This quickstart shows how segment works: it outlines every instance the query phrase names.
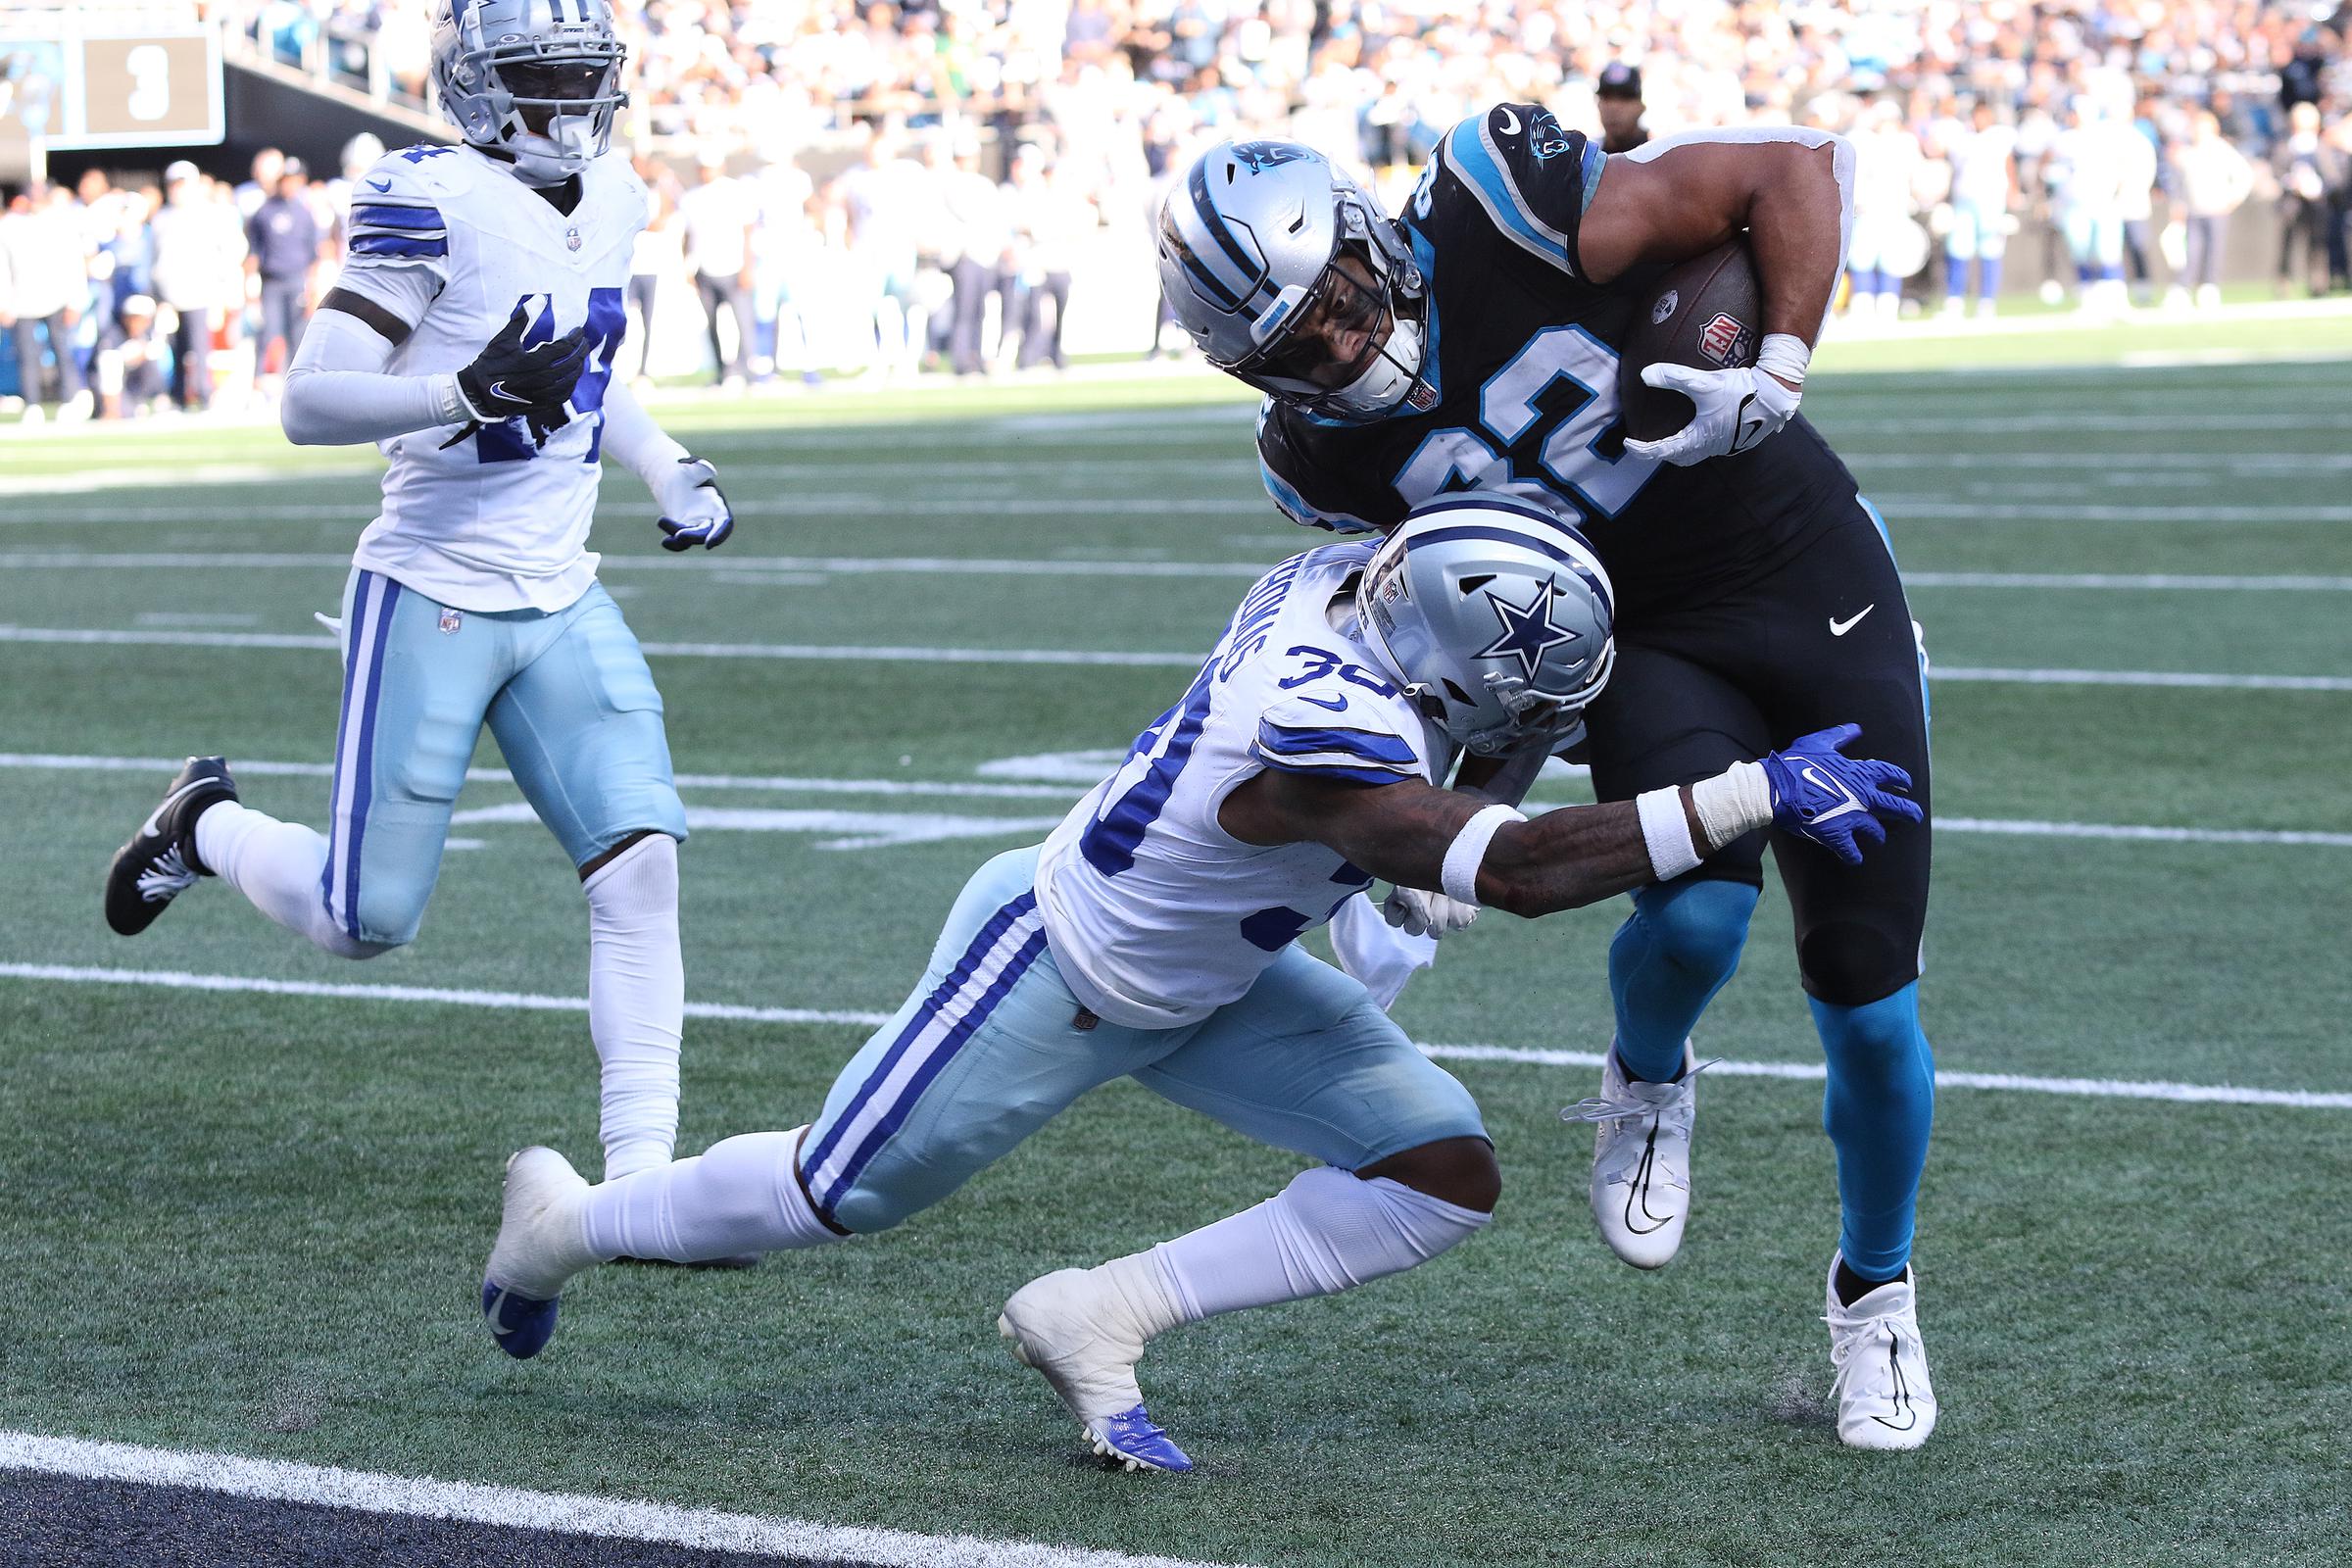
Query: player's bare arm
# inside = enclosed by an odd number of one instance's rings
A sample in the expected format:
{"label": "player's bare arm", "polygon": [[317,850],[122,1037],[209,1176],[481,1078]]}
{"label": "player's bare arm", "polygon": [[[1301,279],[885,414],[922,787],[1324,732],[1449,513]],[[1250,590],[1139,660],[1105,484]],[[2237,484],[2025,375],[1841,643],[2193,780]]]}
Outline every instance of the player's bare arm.
{"label": "player's bare arm", "polygon": [[1609,161],[1578,234],[1583,274],[1594,283],[1608,284],[1641,264],[1669,264],[1695,257],[1745,230],[1762,289],[1762,332],[1789,334],[1811,346],[1816,342],[1832,301],[1844,244],[1844,202],[1836,169],[1838,144],[1823,132],[1797,140],[1672,139]]}
{"label": "player's bare arm", "polygon": [[[1409,888],[1442,886],[1447,853],[1474,816],[1494,804],[1471,794],[1411,782],[1367,787],[1268,770],[1229,794],[1219,816],[1222,826],[1244,842],[1266,845],[1312,841],[1333,849],[1375,876]],[[1480,904],[1528,918],[1585,906],[1645,884],[1654,876],[1638,810],[1631,801],[1555,809],[1524,822],[1505,822],[1494,836],[1475,877]],[[1704,831],[1689,805],[1687,787],[1682,793],[1690,832],[1695,837]]]}
{"label": "player's bare arm", "polygon": [[1642,381],[1689,396],[1696,411],[1688,425],[1658,440],[1627,442],[1633,454],[1682,466],[1748,451],[1783,428],[1796,412],[1811,352],[1828,315],[1851,227],[1852,149],[1831,133],[1788,127],[1750,127],[1688,133],[1610,160],[1579,228],[1577,247],[1585,277],[1605,284],[1644,266],[1685,261],[1744,233],[1757,272],[1764,334],[1753,366],[1709,370],[1662,362],[1643,368]]}

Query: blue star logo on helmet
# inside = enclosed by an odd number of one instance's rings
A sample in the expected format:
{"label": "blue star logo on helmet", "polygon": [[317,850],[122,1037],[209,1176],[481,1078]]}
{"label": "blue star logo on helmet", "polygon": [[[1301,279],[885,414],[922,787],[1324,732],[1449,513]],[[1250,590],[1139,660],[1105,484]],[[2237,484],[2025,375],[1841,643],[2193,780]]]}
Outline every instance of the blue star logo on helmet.
{"label": "blue star logo on helmet", "polygon": [[1495,641],[1478,651],[1477,658],[1510,657],[1519,662],[1522,674],[1532,685],[1542,659],[1550,648],[1580,640],[1581,633],[1554,623],[1550,615],[1557,585],[1546,581],[1527,605],[1518,605],[1490,589],[1484,595],[1494,610],[1502,629]]}
{"label": "blue star logo on helmet", "polygon": [[1297,144],[1278,141],[1252,141],[1234,145],[1232,152],[1234,159],[1254,173],[1289,163],[1299,161],[1308,156],[1308,150]]}

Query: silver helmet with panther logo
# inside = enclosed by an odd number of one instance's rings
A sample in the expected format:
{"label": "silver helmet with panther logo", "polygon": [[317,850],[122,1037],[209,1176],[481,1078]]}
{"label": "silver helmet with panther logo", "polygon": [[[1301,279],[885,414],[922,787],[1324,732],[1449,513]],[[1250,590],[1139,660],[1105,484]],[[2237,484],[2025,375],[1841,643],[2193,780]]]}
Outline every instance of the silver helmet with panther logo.
{"label": "silver helmet with panther logo", "polygon": [[1373,420],[1410,403],[1432,401],[1423,377],[1426,283],[1404,237],[1357,181],[1308,146],[1284,140],[1220,143],[1198,158],[1165,198],[1158,228],[1159,271],[1168,307],[1212,364],[1275,398],[1322,416],[1348,422]]}

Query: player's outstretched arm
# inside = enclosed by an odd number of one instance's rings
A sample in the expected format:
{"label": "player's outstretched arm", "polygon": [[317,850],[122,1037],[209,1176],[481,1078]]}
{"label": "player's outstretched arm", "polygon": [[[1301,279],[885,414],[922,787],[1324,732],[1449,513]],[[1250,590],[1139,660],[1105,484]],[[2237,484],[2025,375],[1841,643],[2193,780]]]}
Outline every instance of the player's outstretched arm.
{"label": "player's outstretched arm", "polygon": [[1863,842],[1883,842],[1887,818],[1919,822],[1922,808],[1900,793],[1911,781],[1897,764],[1841,755],[1860,728],[1845,724],[1798,739],[1786,749],[1693,785],[1651,791],[1632,801],[1565,808],[1526,819],[1509,808],[1417,781],[1365,786],[1269,768],[1229,794],[1218,818],[1225,830],[1251,845],[1320,842],[1377,877],[1410,887],[1442,887],[1452,899],[1531,917],[1584,906],[1646,884],[1682,875],[1748,832],[1770,824],[1828,849],[1847,864],[1860,864]]}
{"label": "player's outstretched arm", "polygon": [[690,454],[685,447],[663,431],[626,386],[615,382],[607,387],[604,404],[605,428],[603,450],[631,469],[647,484],[660,509],[659,524],[664,549],[675,553],[699,546],[714,550],[730,535],[735,521],[729,504],[716,486],[714,466]]}
{"label": "player's outstretched arm", "polygon": [[1577,237],[1585,276],[1606,284],[1639,265],[1687,261],[1745,230],[1760,285],[1763,334],[1755,367],[1707,371],[1664,363],[1646,368],[1643,381],[1690,396],[1697,412],[1690,425],[1658,441],[1626,443],[1634,454],[1683,465],[1749,449],[1783,427],[1795,414],[1813,346],[1826,322],[1851,232],[1854,155],[1851,145],[1833,133],[1796,127],[1740,127],[1684,133],[1609,159]]}

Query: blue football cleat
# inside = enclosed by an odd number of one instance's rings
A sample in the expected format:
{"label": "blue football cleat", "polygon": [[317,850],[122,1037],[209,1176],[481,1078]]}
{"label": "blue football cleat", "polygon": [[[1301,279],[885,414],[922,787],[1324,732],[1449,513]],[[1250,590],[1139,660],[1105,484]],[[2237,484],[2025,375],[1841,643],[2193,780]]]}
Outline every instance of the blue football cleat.
{"label": "blue football cleat", "polygon": [[1145,1406],[1139,1403],[1130,1409],[1103,1419],[1097,1428],[1088,1429],[1096,1453],[1123,1463],[1126,1469],[1187,1473],[1194,1468],[1193,1461],[1149,1416]]}
{"label": "blue football cleat", "polygon": [[548,1343],[556,1328],[560,1302],[555,1299],[540,1300],[520,1296],[487,1279],[481,1287],[483,1316],[499,1348],[510,1355],[522,1360],[536,1355]]}
{"label": "blue football cleat", "polygon": [[561,1292],[568,1278],[597,1262],[581,1236],[581,1205],[589,1187],[561,1154],[546,1148],[529,1148],[512,1156],[506,1166],[501,1229],[484,1269],[480,1300],[485,1321],[498,1346],[511,1356],[525,1360],[542,1350],[554,1334]]}

